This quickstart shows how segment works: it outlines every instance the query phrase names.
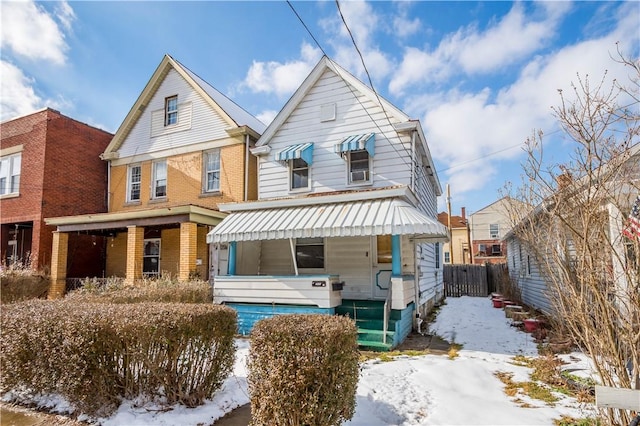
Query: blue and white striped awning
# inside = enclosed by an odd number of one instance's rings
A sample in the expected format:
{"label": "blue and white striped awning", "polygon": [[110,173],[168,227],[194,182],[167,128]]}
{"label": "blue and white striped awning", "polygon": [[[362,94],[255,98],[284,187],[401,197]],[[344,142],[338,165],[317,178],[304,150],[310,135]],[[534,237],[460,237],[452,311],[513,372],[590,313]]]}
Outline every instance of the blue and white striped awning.
{"label": "blue and white striped awning", "polygon": [[354,151],[359,150],[366,150],[372,158],[375,152],[375,133],[368,133],[366,134],[362,134],[349,136],[343,139],[341,143],[335,145],[333,150],[337,153],[342,154],[346,152]]}
{"label": "blue and white striped awning", "polygon": [[295,159],[301,159],[305,161],[308,165],[311,165],[313,160],[313,143],[303,143],[289,146],[284,149],[276,154],[276,160],[279,161],[284,162]]}

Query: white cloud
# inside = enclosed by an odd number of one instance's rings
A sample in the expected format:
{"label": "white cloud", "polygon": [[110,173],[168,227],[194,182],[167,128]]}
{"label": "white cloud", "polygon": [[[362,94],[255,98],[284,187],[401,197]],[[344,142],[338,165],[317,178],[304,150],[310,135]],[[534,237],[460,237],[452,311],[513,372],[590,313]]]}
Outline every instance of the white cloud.
{"label": "white cloud", "polygon": [[61,1],[63,2],[56,3],[56,8],[55,13],[58,20],[68,32],[71,30],[71,26],[76,17],[75,13],[71,7],[66,1]]}
{"label": "white cloud", "polygon": [[[64,64],[66,59],[65,53],[68,49],[63,33],[54,19],[43,7],[31,1],[23,2],[11,1],[2,3],[2,25],[0,42],[3,49],[9,49],[17,55],[33,60],[45,60],[57,64]],[[59,7],[58,17],[67,29],[70,24],[74,15],[70,6],[66,3],[62,3]]]}
{"label": "white cloud", "polygon": [[285,96],[290,94],[296,90],[315,65],[321,56],[321,51],[306,43],[303,43],[300,54],[300,58],[295,60],[283,63],[273,61],[267,62],[262,62],[254,61],[247,73],[247,75],[241,84],[241,88],[245,87],[254,92],[263,93],[274,93],[280,96]]}
{"label": "white cloud", "polygon": [[273,110],[264,110],[255,117],[263,123],[267,125],[269,125],[273,120],[275,118],[279,111]]}
{"label": "white cloud", "polygon": [[[516,81],[496,92],[487,88],[475,93],[464,93],[454,90],[436,95],[415,96],[408,104],[413,111],[421,111],[422,120],[432,153],[446,170],[440,176],[441,181],[455,184],[457,194],[483,188],[487,180],[496,174],[498,159],[512,159],[521,154],[521,150],[510,148],[522,143],[536,128],[548,132],[557,128],[557,123],[550,108],[559,104],[558,89],[563,89],[563,93],[568,100],[572,98],[571,82],[577,82],[578,74],[584,79],[587,74],[592,86],[601,81],[607,70],[606,82],[603,87],[609,88],[614,78],[621,82],[628,82],[628,70],[610,58],[615,55],[616,40],[623,40],[631,46],[637,46],[640,41],[633,15],[629,13],[620,20],[616,29],[603,37],[583,41],[563,48],[549,55],[534,57],[523,67],[519,77]],[[546,139],[548,143],[564,136],[560,133]]]}
{"label": "white cloud", "polygon": [[1,120],[3,121],[32,112],[37,109],[43,107],[43,101],[35,92],[32,86],[34,81],[25,75],[21,70],[12,64],[3,60],[0,63],[2,77],[0,80],[2,96],[0,98]]}
{"label": "white cloud", "polygon": [[392,93],[402,94],[405,88],[412,84],[439,81],[456,73],[463,72],[470,74],[491,72],[518,62],[544,46],[553,37],[560,19],[567,10],[567,6],[557,7],[542,7],[543,19],[535,21],[527,17],[523,5],[516,2],[508,14],[484,31],[480,31],[473,25],[462,28],[452,34],[445,36],[437,48],[431,52],[411,47],[405,49],[399,69],[390,82],[389,88]]}
{"label": "white cloud", "polygon": [[408,37],[418,32],[422,27],[422,21],[417,17],[410,19],[408,16],[410,9],[410,3],[406,2],[398,2],[396,5],[398,10],[398,14],[392,18],[393,26],[393,35],[402,38]]}

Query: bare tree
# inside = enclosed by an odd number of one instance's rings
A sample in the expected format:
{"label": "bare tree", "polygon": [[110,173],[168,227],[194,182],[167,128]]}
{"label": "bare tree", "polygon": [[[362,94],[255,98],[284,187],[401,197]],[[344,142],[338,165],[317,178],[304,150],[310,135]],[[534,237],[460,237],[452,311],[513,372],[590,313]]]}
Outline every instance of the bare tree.
{"label": "bare tree", "polygon": [[[640,389],[638,374],[640,367],[640,232],[635,232],[629,224],[629,214],[640,191],[640,128],[639,105],[640,62],[626,59],[618,51],[618,61],[624,64],[631,73],[629,82],[606,84],[604,78],[594,86],[587,77],[578,77],[570,97],[560,91],[560,104],[553,111],[566,135],[572,140],[574,148],[567,163],[546,164],[543,155],[543,133],[536,133],[526,141],[527,160],[525,164],[522,184],[518,189],[506,188],[509,196],[524,203],[513,203],[510,216],[515,219],[513,234],[532,254],[545,280],[557,323],[564,327],[592,359],[604,386]],[[612,424],[628,425],[632,417],[630,411],[609,409],[602,412]],[[522,205],[530,206],[526,212],[521,210]]]}

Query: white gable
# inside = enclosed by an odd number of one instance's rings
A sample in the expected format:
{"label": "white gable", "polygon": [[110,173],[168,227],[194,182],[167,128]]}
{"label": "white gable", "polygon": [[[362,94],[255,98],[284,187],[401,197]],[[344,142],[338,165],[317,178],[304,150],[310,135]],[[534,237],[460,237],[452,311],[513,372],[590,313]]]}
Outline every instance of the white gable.
{"label": "white gable", "polygon": [[382,109],[379,104],[331,69],[325,68],[321,75],[299,100],[296,106],[288,115],[277,129],[273,129],[268,141],[260,140],[270,146],[270,154],[261,158],[259,184],[259,199],[289,196],[288,166],[275,160],[278,153],[290,145],[310,142],[314,144],[313,163],[310,173],[312,185],[311,192],[327,192],[347,189],[347,166],[345,160],[333,148],[346,137],[357,134],[375,133],[375,155],[372,161],[373,184],[368,187],[386,187],[392,185],[408,185],[410,181],[410,138],[408,134],[398,134],[392,125],[401,122],[396,116]]}
{"label": "white gable", "polygon": [[[118,150],[120,159],[137,155],[148,154],[174,148],[186,146],[229,137],[225,131],[230,126],[192,86],[174,69],[170,69],[140,116]],[[179,121],[177,125],[169,127],[164,127],[164,112],[165,98],[178,95],[179,113]]]}

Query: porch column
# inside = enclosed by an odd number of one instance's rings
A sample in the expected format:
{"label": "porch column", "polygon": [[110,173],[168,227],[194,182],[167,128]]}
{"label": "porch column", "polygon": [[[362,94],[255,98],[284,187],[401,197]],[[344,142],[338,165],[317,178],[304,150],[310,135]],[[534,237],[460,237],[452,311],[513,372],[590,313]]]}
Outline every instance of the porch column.
{"label": "porch column", "polygon": [[53,234],[52,251],[50,284],[48,294],[48,299],[58,299],[63,297],[66,291],[67,262],[68,254],[68,233],[54,231]]}
{"label": "porch column", "polygon": [[178,276],[179,281],[189,281],[190,273],[196,271],[197,245],[197,224],[192,222],[185,222],[180,224],[180,258]]}
{"label": "porch column", "polygon": [[135,226],[127,226],[128,231],[127,238],[127,249],[126,272],[125,282],[128,284],[134,284],[138,280],[142,278],[143,266],[144,234],[144,228]]}
{"label": "porch column", "polygon": [[231,241],[230,243],[229,241],[228,252],[228,275],[232,276],[236,274],[236,241]]}
{"label": "porch column", "polygon": [[392,276],[399,276],[402,274],[401,255],[401,239],[400,235],[392,235],[391,238],[392,263]]}

